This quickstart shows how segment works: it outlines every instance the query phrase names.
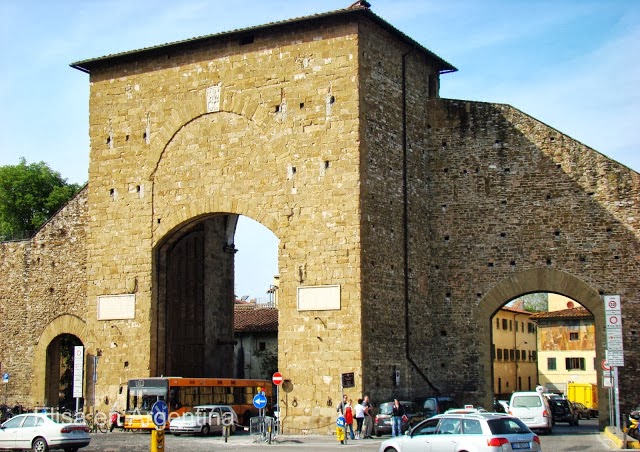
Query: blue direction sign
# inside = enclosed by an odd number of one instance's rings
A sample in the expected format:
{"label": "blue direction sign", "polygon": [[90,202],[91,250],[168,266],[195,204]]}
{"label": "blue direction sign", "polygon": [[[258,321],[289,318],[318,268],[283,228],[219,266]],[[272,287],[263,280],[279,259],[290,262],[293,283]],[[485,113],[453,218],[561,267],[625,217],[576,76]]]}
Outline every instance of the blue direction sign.
{"label": "blue direction sign", "polygon": [[168,407],[165,401],[160,400],[155,402],[151,410],[151,416],[154,423],[157,427],[164,427],[168,418]]}
{"label": "blue direction sign", "polygon": [[260,409],[264,409],[265,408],[267,403],[267,399],[263,392],[256,394],[253,399],[253,404],[256,408]]}
{"label": "blue direction sign", "polygon": [[337,427],[344,428],[346,424],[346,419],[341,415],[337,417],[336,423]]}
{"label": "blue direction sign", "polygon": [[9,382],[9,375],[8,373],[4,373],[2,376],[2,383],[6,383],[5,384]]}

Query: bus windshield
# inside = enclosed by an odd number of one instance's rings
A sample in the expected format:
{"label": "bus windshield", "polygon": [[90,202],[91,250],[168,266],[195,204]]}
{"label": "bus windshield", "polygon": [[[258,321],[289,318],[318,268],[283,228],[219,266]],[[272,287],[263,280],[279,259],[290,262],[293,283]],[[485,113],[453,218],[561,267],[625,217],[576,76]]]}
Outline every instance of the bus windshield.
{"label": "bus windshield", "polygon": [[150,411],[154,403],[159,400],[167,400],[168,383],[166,379],[148,379],[140,379],[130,380],[128,384],[128,390],[127,411],[131,412],[136,411],[142,414]]}

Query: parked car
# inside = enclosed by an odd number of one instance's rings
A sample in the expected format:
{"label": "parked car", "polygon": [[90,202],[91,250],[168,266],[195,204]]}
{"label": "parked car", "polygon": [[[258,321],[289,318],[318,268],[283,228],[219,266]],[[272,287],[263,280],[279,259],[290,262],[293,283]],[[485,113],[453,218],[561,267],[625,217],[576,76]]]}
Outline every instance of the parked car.
{"label": "parked car", "polygon": [[[392,420],[391,416],[393,407],[393,402],[385,402],[380,405],[374,419],[374,432],[377,437],[379,437],[383,434],[390,434],[392,431]],[[408,421],[402,423],[402,431],[403,433],[411,427],[417,424],[425,418],[420,407],[413,402],[407,401],[400,401],[405,410]]]}
{"label": "parked car", "polygon": [[207,435],[212,432],[222,432],[225,424],[230,426],[230,433],[234,433],[238,422],[238,416],[231,406],[227,405],[199,405],[194,407],[188,412],[179,417],[171,419],[169,430],[174,436],[178,436],[184,433],[198,433],[203,435]]}
{"label": "parked car", "polygon": [[590,419],[591,417],[591,410],[584,405],[584,404],[576,402],[570,402],[574,411],[578,414],[578,419]]}
{"label": "parked car", "polygon": [[383,442],[379,448],[379,452],[406,452],[422,450],[441,451],[473,451],[480,452],[485,451],[494,452],[506,450],[525,450],[529,452],[536,452],[541,450],[539,437],[530,430],[520,419],[501,413],[482,413],[452,414],[443,414],[428,418],[413,428],[404,435],[392,438]]}
{"label": "parked car", "polygon": [[552,434],[553,424],[553,416],[549,400],[544,394],[544,388],[534,391],[524,391],[514,392],[511,397],[509,404],[509,414],[518,418],[532,430],[541,430],[549,434]]}
{"label": "parked car", "polygon": [[420,397],[413,400],[423,409],[424,418],[428,418],[437,414],[441,414],[452,408],[463,408],[463,406],[451,397]]}
{"label": "parked car", "polygon": [[578,426],[579,422],[577,412],[574,411],[572,406],[570,402],[566,399],[556,398],[555,397],[549,399],[553,415],[553,419],[555,423],[562,422],[566,422],[573,426]]}
{"label": "parked car", "polygon": [[71,417],[62,413],[28,413],[14,416],[0,426],[0,449],[9,449],[22,450],[29,449],[35,452],[45,452],[50,449],[63,449],[67,451],[75,451],[90,444],[89,428],[86,424],[77,422]]}

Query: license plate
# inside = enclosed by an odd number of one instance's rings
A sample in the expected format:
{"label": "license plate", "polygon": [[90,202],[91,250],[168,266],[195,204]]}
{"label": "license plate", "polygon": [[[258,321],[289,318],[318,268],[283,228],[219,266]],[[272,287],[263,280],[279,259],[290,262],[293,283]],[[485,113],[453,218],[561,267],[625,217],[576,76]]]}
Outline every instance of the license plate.
{"label": "license plate", "polygon": [[520,450],[525,449],[529,449],[529,442],[513,442],[515,443],[511,443],[512,449],[516,449]]}

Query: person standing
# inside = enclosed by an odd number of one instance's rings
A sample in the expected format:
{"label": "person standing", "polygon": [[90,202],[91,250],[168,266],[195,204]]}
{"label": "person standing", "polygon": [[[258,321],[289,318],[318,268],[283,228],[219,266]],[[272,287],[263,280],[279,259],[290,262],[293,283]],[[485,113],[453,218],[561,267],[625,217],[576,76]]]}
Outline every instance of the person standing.
{"label": "person standing", "polygon": [[405,409],[403,405],[399,403],[398,399],[394,399],[394,402],[392,410],[392,437],[398,436],[402,436],[402,419],[405,414]]}
{"label": "person standing", "polygon": [[347,402],[348,396],[345,394],[343,394],[343,398],[337,408],[337,412],[341,413],[344,417],[345,412],[346,411],[344,411],[347,404]]}
{"label": "person standing", "polygon": [[373,414],[373,409],[368,395],[365,395],[363,400],[364,414],[364,438],[372,439],[371,435],[373,426],[372,416]]}
{"label": "person standing", "polygon": [[356,438],[357,440],[361,439],[364,418],[365,418],[364,410],[364,406],[362,405],[363,399],[358,399],[357,403],[354,410],[356,419]]}
{"label": "person standing", "polygon": [[[353,400],[349,399],[347,405],[346,404],[344,415],[346,424],[348,427],[351,440],[354,440],[355,438],[353,426],[354,413],[353,412],[352,401]],[[346,428],[345,430],[345,435],[346,433]]]}

